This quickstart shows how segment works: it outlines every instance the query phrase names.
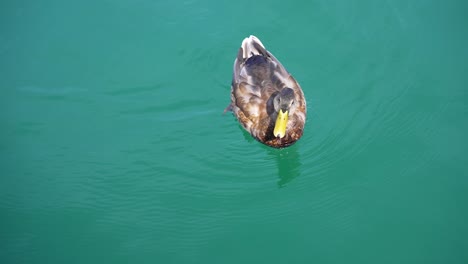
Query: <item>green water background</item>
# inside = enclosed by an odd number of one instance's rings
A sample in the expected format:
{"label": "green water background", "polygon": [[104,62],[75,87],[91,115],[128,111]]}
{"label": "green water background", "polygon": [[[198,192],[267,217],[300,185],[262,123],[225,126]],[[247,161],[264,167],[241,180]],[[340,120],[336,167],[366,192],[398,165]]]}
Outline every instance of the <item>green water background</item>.
{"label": "green water background", "polygon": [[[468,232],[468,160],[467,156],[468,114],[468,4],[462,1],[228,1],[3,1],[0,5],[0,263],[468,263]],[[304,136],[295,146],[281,150],[271,149],[253,140],[230,115],[221,115],[228,103],[233,62],[242,39],[251,34],[258,36],[300,83],[308,101],[308,116]]]}

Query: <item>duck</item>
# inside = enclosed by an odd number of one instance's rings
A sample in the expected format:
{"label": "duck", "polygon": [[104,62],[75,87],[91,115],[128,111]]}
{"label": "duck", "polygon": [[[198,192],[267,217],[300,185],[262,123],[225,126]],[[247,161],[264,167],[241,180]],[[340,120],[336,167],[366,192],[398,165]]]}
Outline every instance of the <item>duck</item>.
{"label": "duck", "polygon": [[268,146],[275,148],[284,148],[292,145],[302,137],[306,119],[307,106],[304,94],[299,84],[274,55],[266,49],[262,42],[255,36],[251,35],[243,40],[234,62],[231,89],[231,102],[225,110],[232,112],[244,129],[256,140]]}

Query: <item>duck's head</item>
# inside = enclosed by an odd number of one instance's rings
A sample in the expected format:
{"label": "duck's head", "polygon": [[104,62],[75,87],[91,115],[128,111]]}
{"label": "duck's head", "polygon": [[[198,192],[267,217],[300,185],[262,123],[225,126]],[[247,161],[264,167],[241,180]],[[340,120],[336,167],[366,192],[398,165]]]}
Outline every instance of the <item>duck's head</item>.
{"label": "duck's head", "polygon": [[290,88],[286,87],[279,92],[274,99],[274,108],[277,113],[277,117],[274,128],[273,132],[275,137],[279,138],[283,138],[286,134],[286,130],[288,118],[294,111],[296,107],[295,102],[295,97],[294,90]]}

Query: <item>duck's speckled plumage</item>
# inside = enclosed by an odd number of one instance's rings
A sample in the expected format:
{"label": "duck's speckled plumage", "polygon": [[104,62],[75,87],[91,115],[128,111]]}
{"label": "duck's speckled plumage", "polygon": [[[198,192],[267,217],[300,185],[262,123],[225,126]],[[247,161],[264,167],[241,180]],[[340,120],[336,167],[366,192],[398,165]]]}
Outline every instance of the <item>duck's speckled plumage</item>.
{"label": "duck's speckled plumage", "polygon": [[[279,148],[288,146],[294,143],[302,136],[306,118],[306,103],[303,92],[296,80],[292,77],[278,60],[268,51],[265,48],[258,38],[251,36],[243,41],[234,64],[231,92],[231,103],[228,107],[234,114],[242,125],[254,138],[263,143],[270,146]],[[273,135],[273,131],[277,114],[273,102],[276,95],[285,87],[293,88],[294,92],[294,111],[290,112],[289,119],[287,123],[285,136],[282,138],[278,138]]]}

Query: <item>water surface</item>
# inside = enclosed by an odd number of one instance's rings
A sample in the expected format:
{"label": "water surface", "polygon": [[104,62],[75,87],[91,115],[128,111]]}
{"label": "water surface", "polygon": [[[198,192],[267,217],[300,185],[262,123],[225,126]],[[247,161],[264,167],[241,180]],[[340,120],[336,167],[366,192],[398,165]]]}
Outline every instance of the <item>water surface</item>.
{"label": "water surface", "polygon": [[[76,3],[48,0],[39,2],[10,2],[0,4],[0,88],[0,210],[2,222],[0,229],[0,259],[2,263],[466,263],[468,259],[467,167],[468,57],[467,5],[459,1],[353,1],[110,1],[81,1]],[[254,141],[230,114],[221,115],[228,103],[233,62],[243,38],[251,34],[258,36],[300,83],[308,101],[308,115],[304,136],[292,147],[276,150]]]}

